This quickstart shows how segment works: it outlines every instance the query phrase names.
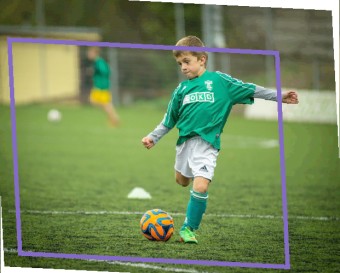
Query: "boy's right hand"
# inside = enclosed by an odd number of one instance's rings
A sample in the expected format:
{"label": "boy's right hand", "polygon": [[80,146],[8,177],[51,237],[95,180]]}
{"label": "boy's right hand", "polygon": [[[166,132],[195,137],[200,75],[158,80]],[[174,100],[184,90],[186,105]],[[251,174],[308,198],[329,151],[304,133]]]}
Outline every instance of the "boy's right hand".
{"label": "boy's right hand", "polygon": [[145,148],[149,149],[153,147],[155,145],[153,141],[150,137],[144,137],[142,140],[142,144],[143,144]]}

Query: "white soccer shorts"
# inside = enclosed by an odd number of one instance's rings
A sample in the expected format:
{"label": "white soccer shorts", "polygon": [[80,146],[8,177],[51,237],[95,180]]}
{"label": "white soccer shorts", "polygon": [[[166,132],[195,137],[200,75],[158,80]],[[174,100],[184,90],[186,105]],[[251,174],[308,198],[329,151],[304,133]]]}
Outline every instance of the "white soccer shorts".
{"label": "white soccer shorts", "polygon": [[197,135],[196,137],[191,138],[182,144],[176,147],[176,153],[175,170],[182,174],[184,176],[190,178],[199,177],[203,177],[211,181],[214,175],[214,170],[216,166],[216,162],[219,152],[218,150],[211,146],[211,144],[207,142]]}

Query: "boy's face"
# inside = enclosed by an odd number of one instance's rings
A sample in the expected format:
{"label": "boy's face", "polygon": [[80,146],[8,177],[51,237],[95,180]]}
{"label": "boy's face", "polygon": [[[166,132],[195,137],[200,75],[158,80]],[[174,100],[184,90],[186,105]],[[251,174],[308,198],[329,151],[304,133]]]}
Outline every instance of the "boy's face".
{"label": "boy's face", "polygon": [[201,75],[202,75],[205,70],[205,66],[206,58],[204,55],[199,58],[193,55],[189,52],[185,52],[180,55],[181,56],[175,57],[176,61],[180,67],[182,72],[188,79],[192,79]]}
{"label": "boy's face", "polygon": [[87,52],[87,56],[89,60],[95,60],[97,58],[98,54],[97,50],[94,48],[89,48]]}

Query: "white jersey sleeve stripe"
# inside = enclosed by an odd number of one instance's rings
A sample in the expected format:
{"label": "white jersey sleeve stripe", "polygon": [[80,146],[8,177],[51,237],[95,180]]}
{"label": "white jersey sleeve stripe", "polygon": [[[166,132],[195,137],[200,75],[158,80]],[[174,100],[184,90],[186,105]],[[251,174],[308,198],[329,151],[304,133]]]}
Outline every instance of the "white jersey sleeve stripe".
{"label": "white jersey sleeve stripe", "polygon": [[250,87],[245,86],[245,85],[246,84],[241,81],[234,78],[235,82],[232,81],[231,76],[227,75],[227,74],[217,71],[216,72],[217,74],[224,79],[234,85],[238,86],[242,86],[242,84],[245,89],[253,89],[249,86]]}

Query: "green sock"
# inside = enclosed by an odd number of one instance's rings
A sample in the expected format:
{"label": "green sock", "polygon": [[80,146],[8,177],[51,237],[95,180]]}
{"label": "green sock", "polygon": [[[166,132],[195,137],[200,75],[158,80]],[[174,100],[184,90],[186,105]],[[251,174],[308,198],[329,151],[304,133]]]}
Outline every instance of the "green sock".
{"label": "green sock", "polygon": [[186,218],[182,227],[181,230],[185,228],[185,227],[189,227],[192,230],[196,230],[198,229],[202,219],[204,213],[206,209],[207,203],[208,193],[201,193],[191,190],[190,193],[190,199],[188,203],[186,215]]}

